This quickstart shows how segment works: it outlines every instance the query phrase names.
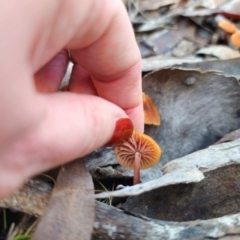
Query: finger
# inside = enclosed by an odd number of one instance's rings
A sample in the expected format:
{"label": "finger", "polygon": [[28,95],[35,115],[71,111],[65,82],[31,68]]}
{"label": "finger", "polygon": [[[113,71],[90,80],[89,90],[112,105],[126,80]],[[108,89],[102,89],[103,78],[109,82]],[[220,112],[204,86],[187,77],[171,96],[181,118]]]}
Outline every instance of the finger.
{"label": "finger", "polygon": [[[93,77],[93,82],[96,89],[97,89],[98,95],[112,102],[121,107],[132,120],[136,129],[143,132],[143,116],[142,93],[142,89],[140,84],[139,86],[139,82],[141,82],[140,70],[140,64],[138,63],[132,67],[131,67],[124,72],[118,75],[112,76],[112,80],[107,81],[106,79]],[[111,89],[111,91],[107,90]],[[140,92],[140,97],[139,95]]]}
{"label": "finger", "polygon": [[[141,76],[141,69],[140,54],[136,44],[134,36],[130,22],[129,22],[127,14],[122,4],[116,9],[110,5],[106,4],[106,9],[110,9],[114,13],[114,17],[103,34],[99,39],[88,46],[77,50],[72,50],[71,54],[77,62],[81,65],[91,74],[94,85],[97,91],[98,95],[114,103],[124,109],[133,121],[136,129],[143,132],[143,114],[142,99]],[[127,38],[116,37],[116,29],[118,29],[118,34],[120,35],[127,36]]]}
{"label": "finger", "polygon": [[[99,148],[109,142],[114,133],[116,121],[121,118],[127,118],[127,116],[123,110],[110,102],[96,96],[80,94],[82,95],[65,92],[46,96],[48,108],[48,113],[43,125],[36,134],[39,138],[39,145],[46,146],[48,147],[47,154],[53,158],[58,164],[67,159],[72,159],[83,156],[94,150]],[[46,132],[49,128],[51,131]]]}
{"label": "finger", "polygon": [[[21,51],[15,48],[11,49],[16,56],[24,56],[24,60],[27,60],[27,64],[32,66],[34,72],[45,64],[61,49],[67,47],[73,49],[72,54],[77,63],[89,72],[91,76],[100,81],[112,81],[119,79],[118,83],[112,85],[116,88],[112,90],[117,93],[115,96],[104,94],[96,85],[95,87],[100,96],[118,105],[130,114],[136,129],[143,132],[143,117],[140,60],[140,54],[135,39],[132,27],[125,8],[121,0],[87,1],[51,1],[51,2],[45,0],[38,2],[38,8],[32,3],[24,7],[20,6],[16,14],[15,18],[24,21],[24,27],[30,31],[23,32],[21,36],[15,36],[22,45]],[[131,92],[125,92],[126,88],[122,89],[119,83],[122,82],[123,87],[128,85],[133,87]],[[20,29],[23,27],[17,25],[17,21],[15,21],[15,26],[10,25],[10,29]],[[27,7],[32,14],[31,16],[25,15]],[[43,14],[46,17],[42,18]],[[48,6],[46,11],[46,5]]]}
{"label": "finger", "polygon": [[[64,163],[68,161],[85,155],[92,151],[101,147],[111,140],[114,135],[114,142],[129,138],[133,130],[133,126],[130,120],[126,120],[126,115],[123,110],[111,103],[101,98],[95,96],[69,93],[65,92],[63,93],[55,93],[43,96],[47,104],[47,113],[44,120],[41,125],[29,132],[25,132],[23,136],[11,144],[11,151],[7,150],[1,153],[0,170],[0,194],[4,195],[15,188],[26,179],[36,174]],[[125,119],[122,123],[120,119]],[[11,161],[6,161],[6,159],[11,159]]]}
{"label": "finger", "polygon": [[63,50],[59,53],[51,60],[44,66],[34,75],[35,83],[36,87],[39,92],[48,93],[54,92],[58,91],[61,84],[63,78],[66,72],[67,67],[69,58],[68,56],[68,52],[67,50]]}
{"label": "finger", "polygon": [[92,81],[90,74],[78,64],[75,64],[72,69],[71,77],[70,78],[68,90],[71,92],[87,94],[94,95],[98,96],[97,95],[97,93]]}
{"label": "finger", "polygon": [[[97,79],[95,77],[91,78],[90,74],[78,64],[75,64],[71,75],[69,87],[69,91],[78,93],[82,93],[100,96],[112,102],[121,107],[132,120],[136,129],[143,131],[142,126],[142,109],[143,107],[141,102],[142,100],[142,94],[139,100],[138,92],[142,89],[135,91],[138,86],[138,81],[131,81],[137,73],[139,75],[140,69],[139,65],[134,66],[118,76],[111,76],[115,80],[109,81]],[[141,80],[141,75],[137,77]],[[119,94],[122,90],[123,94]],[[136,105],[133,103],[136,102]],[[136,101],[138,98],[138,102]],[[140,104],[137,103],[140,102]]]}

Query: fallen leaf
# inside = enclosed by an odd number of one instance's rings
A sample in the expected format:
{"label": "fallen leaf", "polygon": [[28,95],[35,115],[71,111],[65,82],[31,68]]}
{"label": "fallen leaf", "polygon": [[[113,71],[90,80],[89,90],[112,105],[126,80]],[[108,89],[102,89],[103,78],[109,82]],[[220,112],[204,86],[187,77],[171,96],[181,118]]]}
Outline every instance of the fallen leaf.
{"label": "fallen leaf", "polygon": [[195,7],[197,6],[191,6],[185,9],[185,11],[182,15],[187,17],[200,16],[207,16],[215,14],[220,14],[230,18],[236,19],[240,19],[240,13],[239,15],[240,9],[240,4],[238,0],[230,0],[232,1],[227,1],[219,7],[211,9],[209,8],[197,10],[199,9]]}
{"label": "fallen leaf", "polygon": [[[139,43],[142,56],[143,57],[148,56],[151,54],[157,55],[165,53],[171,51],[181,40],[182,39],[178,36],[177,31],[173,30],[161,30],[163,31],[158,31],[152,34],[148,35],[148,37],[143,37],[140,43]],[[146,46],[149,50],[147,52],[143,47],[144,44],[146,49]],[[143,52],[143,48],[145,51],[146,52]],[[167,42],[169,44],[164,44]]]}
{"label": "fallen leaf", "polygon": [[179,65],[185,63],[189,63],[202,62],[203,60],[203,58],[202,57],[190,56],[183,58],[169,57],[159,56],[155,56],[153,57],[143,58],[142,61],[142,71],[144,72],[155,71],[164,68],[171,67],[175,65]]}
{"label": "fallen leaf", "polygon": [[167,174],[158,179],[150,181],[145,183],[139,184],[132,186],[127,186],[123,189],[110,192],[103,192],[95,195],[96,200],[97,199],[113,197],[117,197],[134,196],[159,188],[166,186],[171,185],[182,183],[188,183],[197,182],[201,181],[204,177],[204,176],[200,171],[196,170],[197,171],[188,171],[190,172],[178,171],[172,172],[171,174]]}
{"label": "fallen leaf", "polygon": [[186,10],[189,11],[194,10],[199,8],[214,9],[218,7],[222,4],[229,1],[225,0],[199,0],[197,1],[193,0],[189,0],[185,6]]}
{"label": "fallen leaf", "polygon": [[2,199],[0,199],[0,207],[13,209],[18,211],[27,213],[28,214],[36,217],[40,217],[43,213],[45,210],[48,203],[50,194],[52,189],[50,185],[40,180],[33,180],[31,179],[27,181],[23,187],[10,196]]}
{"label": "fallen leaf", "polygon": [[214,56],[220,59],[228,59],[239,58],[240,56],[240,55],[239,51],[233,49],[227,46],[223,45],[211,45],[211,46],[204,48],[201,49],[196,52],[196,54],[201,54]]}
{"label": "fallen leaf", "polygon": [[185,57],[193,54],[194,52],[198,47],[196,43],[190,41],[184,40],[182,40],[174,49],[172,52],[172,55],[179,58]]}
{"label": "fallen leaf", "polygon": [[91,235],[95,216],[95,204],[93,194],[94,190],[91,176],[86,169],[83,159],[80,159],[62,166],[55,186],[48,204],[48,206],[37,228],[33,239],[39,240],[54,239],[62,240],[91,239]]}
{"label": "fallen leaf", "polygon": [[240,58],[235,58],[237,59],[221,60],[214,60],[201,62],[191,63],[184,63],[181,65],[175,66],[172,68],[176,69],[195,70],[202,72],[206,72],[213,71],[217,73],[221,73],[223,75],[227,77],[234,77],[238,80],[240,80],[240,67],[239,69],[240,63]]}
{"label": "fallen leaf", "polygon": [[239,138],[240,138],[240,129],[238,129],[234,131],[230,133],[229,133],[224,136],[218,141],[214,144],[218,144],[226,142],[233,141]]}
{"label": "fallen leaf", "polygon": [[[148,218],[147,217],[132,213],[126,213],[126,212],[99,202],[97,205],[97,217],[94,226],[93,240],[98,239],[123,239],[134,240],[138,239],[145,240],[153,240],[157,239],[168,240],[177,240],[182,239],[186,240],[219,239],[220,236],[224,238],[220,240],[233,240],[239,239],[240,231],[238,226],[240,225],[240,214],[228,215],[223,217],[205,220],[199,220],[187,222],[180,222],[166,221]],[[227,238],[231,236],[231,239]],[[175,209],[177,210],[177,205]]]}
{"label": "fallen leaf", "polygon": [[201,169],[202,172],[208,172],[216,169],[223,166],[227,166],[231,164],[240,164],[240,139],[236,139],[238,140],[217,145],[214,145],[202,150],[198,151],[178,159],[171,161],[165,165],[162,169],[165,175],[166,174],[176,170],[185,169],[191,170],[194,169]]}
{"label": "fallen leaf", "polygon": [[138,1],[138,6],[140,11],[144,11],[153,10],[159,9],[161,7],[168,5],[176,4],[180,1],[178,0],[160,0],[162,1],[156,0],[140,0],[142,1]]}
{"label": "fallen leaf", "polygon": [[183,13],[182,16],[189,17],[193,17],[202,16],[200,17],[207,16],[217,14],[224,13],[221,10],[217,9],[201,9],[199,10],[194,10],[192,11],[190,10]]}
{"label": "fallen leaf", "polygon": [[229,0],[231,1],[227,1],[218,8],[226,13],[231,14],[235,14],[240,16],[240,4],[239,0]]}
{"label": "fallen leaf", "polygon": [[[130,214],[143,215],[155,219],[178,222],[186,221],[190,221],[202,219],[216,219],[216,218],[231,214],[238,213],[240,209],[239,205],[240,189],[239,185],[240,177],[239,170],[240,172],[240,165],[239,164],[230,163],[230,165],[226,166],[204,173],[205,178],[200,182],[167,186],[144,193],[139,196],[129,197],[122,207],[126,211],[132,213]],[[199,160],[201,160],[201,153],[199,153]]]}
{"label": "fallen leaf", "polygon": [[[239,225],[240,214],[235,214],[207,220],[199,220],[187,222],[180,222],[166,221],[148,218],[145,216],[137,215],[133,213],[129,214],[122,210],[97,201],[96,204],[96,214],[93,232],[92,239],[120,239],[122,238],[130,240],[134,240],[138,239],[145,240],[153,239],[159,236],[160,237],[165,236],[165,239],[171,240],[182,239],[193,239],[216,238],[230,234],[231,236],[233,233],[236,238],[240,233],[239,229],[235,226]],[[23,189],[28,189],[28,196],[36,197],[35,200],[40,201],[43,199],[41,195],[35,195],[35,189],[28,186],[24,186]],[[51,189],[51,185],[46,188],[44,187],[41,192],[49,197],[49,193],[47,189]],[[28,205],[24,205],[23,212],[30,213]],[[16,203],[11,202],[13,205],[4,206],[14,209]],[[16,234],[14,233],[9,236],[11,240]],[[182,190],[183,186],[175,186]],[[23,195],[25,191],[22,192],[17,194]],[[44,214],[40,209],[40,215]],[[32,186],[37,186],[34,182]],[[183,218],[184,218],[186,214],[182,214]],[[235,190],[230,193],[234,194]],[[179,192],[180,196],[184,195]],[[29,197],[29,201],[33,200]],[[153,204],[157,204],[156,200]],[[29,219],[30,215],[26,215]],[[162,210],[166,211],[164,208]]]}
{"label": "fallen leaf", "polygon": [[151,124],[159,126],[160,124],[160,117],[157,109],[152,100],[149,96],[144,93],[143,94],[143,99],[144,117],[144,123],[152,125]]}

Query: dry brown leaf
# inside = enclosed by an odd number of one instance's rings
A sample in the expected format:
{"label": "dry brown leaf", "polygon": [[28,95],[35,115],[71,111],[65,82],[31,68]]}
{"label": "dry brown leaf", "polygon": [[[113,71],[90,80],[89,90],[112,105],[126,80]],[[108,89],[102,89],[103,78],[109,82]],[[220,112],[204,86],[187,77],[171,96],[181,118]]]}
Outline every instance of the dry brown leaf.
{"label": "dry brown leaf", "polygon": [[157,109],[152,100],[149,96],[144,93],[142,94],[143,98],[144,116],[144,123],[146,124],[155,125],[159,126],[160,124],[160,117]]}
{"label": "dry brown leaf", "polygon": [[95,216],[95,203],[93,195],[94,189],[91,176],[87,170],[83,159],[80,159],[65,165],[61,169],[55,187],[53,191],[45,213],[42,218],[37,228],[33,239],[38,240],[54,239],[61,240],[91,239],[91,235]]}
{"label": "dry brown leaf", "polygon": [[[199,220],[188,222],[181,222],[165,221],[148,218],[137,214],[130,214],[102,203],[98,202],[97,205],[97,215],[94,227],[94,231],[92,240],[98,240],[100,239],[105,240],[116,239],[139,240],[188,240],[219,239],[219,237],[225,237],[220,240],[236,240],[239,239],[240,231],[239,227],[240,225],[240,214],[229,215],[224,217],[205,220]],[[177,203],[173,208],[177,213]],[[144,206],[144,210],[148,207]],[[157,204],[156,199],[154,204]],[[231,208],[231,203],[228,207]]]}
{"label": "dry brown leaf", "polygon": [[240,63],[240,58],[234,58],[236,59],[220,60],[216,60],[192,63],[185,63],[181,65],[173,67],[175,68],[189,70],[197,70],[203,72],[213,71],[216,72],[220,73],[227,77],[235,77],[239,82],[240,78],[240,67],[239,69]]}
{"label": "dry brown leaf", "polygon": [[213,9],[217,8],[218,7],[225,2],[227,2],[227,0],[197,0],[199,1],[193,0],[189,0],[185,7],[186,7],[187,12],[188,11],[192,11],[200,8]]}
{"label": "dry brown leaf", "polygon": [[238,129],[234,131],[229,133],[224,136],[218,141],[214,144],[218,144],[231,141],[235,140],[239,138],[240,138],[240,129]]}
{"label": "dry brown leaf", "polygon": [[[164,240],[193,239],[205,239],[210,237],[215,239],[216,238],[234,234],[236,238],[239,236],[240,232],[239,228],[237,227],[240,223],[240,214],[229,215],[218,218],[203,220],[199,220],[187,222],[160,221],[155,219],[151,219],[146,217],[127,213],[119,209],[97,201],[96,204],[96,217],[95,219],[92,240],[105,239],[123,239],[134,240],[139,239],[143,240],[156,239],[160,239],[164,236]],[[30,196],[34,196],[36,191],[32,188],[30,188]],[[24,212],[30,213],[29,209],[25,204]],[[183,186],[174,186],[181,191]],[[42,197],[38,195],[36,197],[41,197],[37,200],[41,201]],[[230,202],[230,208],[227,209],[232,209],[232,202]],[[43,211],[39,211],[40,215],[42,215]],[[186,214],[182,214],[183,218],[187,215]],[[10,234],[9,239],[13,239]],[[48,191],[44,194],[49,195]],[[28,188],[26,185],[22,188]],[[161,211],[166,210],[164,207]],[[233,190],[231,194],[235,194]],[[147,209],[145,205],[143,209]],[[183,196],[183,195],[180,191],[180,195]],[[157,204],[156,199],[154,204]],[[222,239],[227,239],[227,236]],[[15,203],[12,207],[14,209]],[[160,196],[161,194],[163,191],[160,192]],[[188,205],[185,204],[189,209]],[[163,197],[164,200],[167,199]],[[8,207],[12,208],[9,206],[4,206]]]}
{"label": "dry brown leaf", "polygon": [[240,1],[238,0],[231,0],[229,1],[229,0],[227,1],[219,7],[220,9],[226,13],[233,14],[235,14],[239,16],[240,10]]}
{"label": "dry brown leaf", "polygon": [[161,7],[168,5],[176,4],[180,1],[178,0],[160,0],[162,1],[156,0],[142,0],[138,1],[139,10],[142,11],[155,10],[160,8]]}
{"label": "dry brown leaf", "polygon": [[[187,6],[186,9],[185,13],[181,15],[188,17],[199,16],[206,16],[216,14],[220,14],[230,18],[236,19],[240,19],[240,1],[238,0],[232,0],[230,1],[224,1],[226,2],[216,8],[207,8],[203,9],[201,8],[197,8],[197,5],[195,4],[192,6]],[[197,3],[198,5],[198,1],[194,1],[192,0],[193,3]]]}
{"label": "dry brown leaf", "polygon": [[172,54],[174,57],[183,58],[181,57],[186,57],[193,54],[196,49],[198,48],[197,44],[196,44],[193,42],[192,41],[182,40],[174,49],[172,52]]}
{"label": "dry brown leaf", "polygon": [[[226,165],[206,173],[204,173],[205,178],[200,182],[167,186],[163,188],[156,189],[138,196],[128,198],[127,202],[123,204],[123,209],[129,212],[146,216],[155,219],[179,222],[184,221],[192,221],[198,219],[211,219],[231,214],[238,213],[240,209],[239,206],[240,188],[239,184],[240,178],[240,165],[231,163],[230,165]],[[215,160],[217,163],[217,158]]]}
{"label": "dry brown leaf", "polygon": [[[239,51],[233,49],[227,46],[223,45],[211,45],[211,46],[204,48],[201,49],[196,52],[196,54],[201,54],[214,56],[220,59],[230,59],[239,58],[240,56],[240,55]],[[240,40],[239,43],[240,45]]]}
{"label": "dry brown leaf", "polygon": [[183,58],[169,57],[159,56],[155,56],[153,57],[143,58],[142,61],[142,71],[144,72],[155,71],[164,68],[171,67],[175,65],[178,65],[186,63],[195,63],[202,62],[203,60],[203,58],[194,56],[190,56]]}
{"label": "dry brown leaf", "polygon": [[10,196],[2,199],[0,199],[0,207],[5,208],[10,208],[15,210],[24,212],[30,215],[32,215],[36,217],[40,217],[45,210],[48,203],[50,194],[52,189],[48,184],[40,180],[31,180],[27,181],[23,187]]}
{"label": "dry brown leaf", "polygon": [[[181,40],[179,36],[177,31],[173,30],[161,30],[163,31],[158,31],[148,35],[148,37],[143,37],[140,42],[139,45],[141,52],[142,57],[146,57],[147,56],[166,53],[172,50]],[[168,44],[164,43],[168,42]]]}

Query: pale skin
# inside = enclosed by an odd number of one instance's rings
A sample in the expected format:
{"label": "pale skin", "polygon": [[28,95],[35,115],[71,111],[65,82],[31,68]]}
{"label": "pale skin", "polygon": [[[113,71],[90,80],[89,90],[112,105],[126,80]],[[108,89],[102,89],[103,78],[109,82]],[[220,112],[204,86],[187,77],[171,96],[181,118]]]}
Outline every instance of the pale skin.
{"label": "pale skin", "polygon": [[[9,0],[0,2],[0,29],[1,33],[0,46],[0,59],[1,64],[0,73],[0,113],[0,198],[8,195],[21,186],[25,180],[32,176],[76,158],[81,157],[101,147],[108,142],[113,134],[116,119],[128,117],[133,121],[136,130],[143,132],[143,121],[140,55],[126,11],[120,0],[103,0],[99,1],[91,0],[77,0],[73,1],[45,0],[38,1],[26,0],[20,2],[16,0]],[[70,82],[70,92],[57,93],[68,62],[67,51],[62,49],[69,49],[76,64]]]}

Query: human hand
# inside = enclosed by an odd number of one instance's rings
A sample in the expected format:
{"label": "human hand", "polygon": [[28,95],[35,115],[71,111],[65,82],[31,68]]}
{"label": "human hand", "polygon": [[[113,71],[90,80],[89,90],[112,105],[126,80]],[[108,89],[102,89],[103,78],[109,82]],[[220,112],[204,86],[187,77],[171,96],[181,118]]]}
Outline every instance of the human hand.
{"label": "human hand", "polygon": [[[143,131],[143,121],[140,56],[127,14],[121,1],[116,0],[88,1],[81,0],[75,1],[34,1],[28,0],[21,2],[12,0],[2,2],[0,10],[1,19],[0,26],[2,37],[0,41],[1,58],[0,83],[0,109],[1,113],[0,124],[0,197],[6,196],[22,184],[28,178],[36,174],[86,154],[104,145],[111,140],[118,119],[130,117],[136,130]],[[68,48],[75,62],[69,86],[70,92],[57,92],[69,60],[66,50],[60,51]],[[126,132],[131,123],[127,122]]]}

